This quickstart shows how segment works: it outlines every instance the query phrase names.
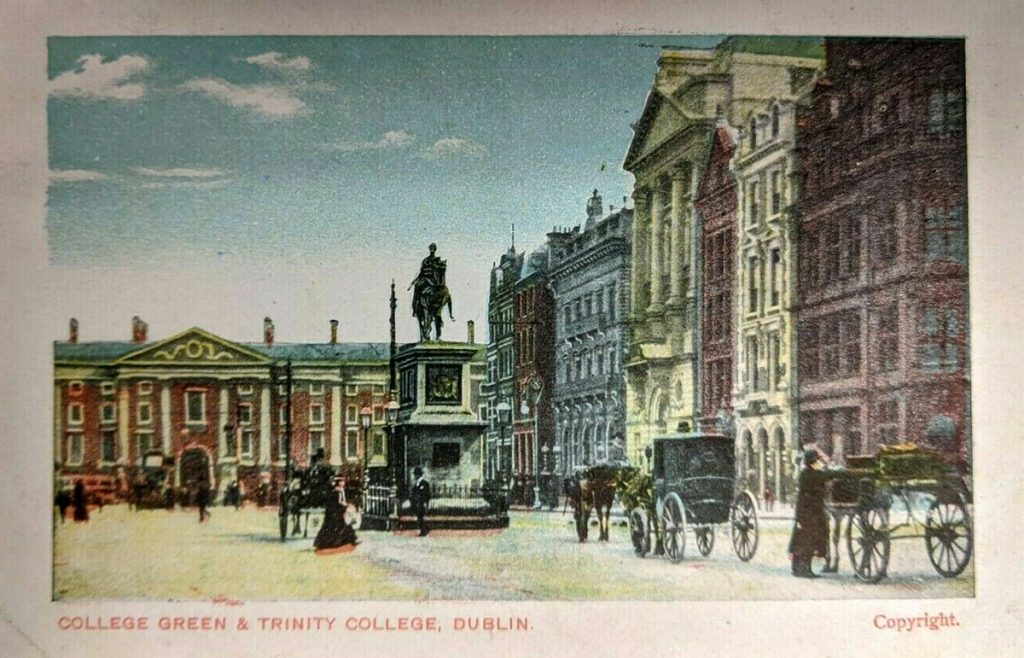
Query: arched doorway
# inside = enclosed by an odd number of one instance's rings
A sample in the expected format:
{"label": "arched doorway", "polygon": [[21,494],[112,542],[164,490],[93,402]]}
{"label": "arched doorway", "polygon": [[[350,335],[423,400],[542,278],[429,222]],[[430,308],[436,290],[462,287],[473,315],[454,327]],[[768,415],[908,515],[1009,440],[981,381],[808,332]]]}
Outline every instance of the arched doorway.
{"label": "arched doorway", "polygon": [[196,448],[183,451],[179,463],[179,481],[182,488],[187,491],[194,491],[201,482],[205,482],[207,485],[211,485],[210,458],[204,450]]}
{"label": "arched doorway", "polygon": [[785,470],[786,463],[785,454],[786,450],[785,435],[782,427],[777,427],[774,432],[773,441],[774,460],[775,468],[775,491],[776,497],[780,502],[784,503],[788,502],[788,493],[786,489],[787,481]]}
{"label": "arched doorway", "polygon": [[765,429],[761,428],[758,433],[758,438],[757,442],[758,448],[758,490],[756,495],[763,500],[764,496],[764,492],[769,482],[768,464],[767,460],[768,454],[768,436]]}

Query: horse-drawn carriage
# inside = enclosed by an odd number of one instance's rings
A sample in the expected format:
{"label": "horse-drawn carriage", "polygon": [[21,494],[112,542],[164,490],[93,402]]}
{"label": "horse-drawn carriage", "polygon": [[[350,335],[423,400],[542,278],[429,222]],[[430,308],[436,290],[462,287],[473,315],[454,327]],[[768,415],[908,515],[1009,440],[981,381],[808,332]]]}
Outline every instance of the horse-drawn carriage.
{"label": "horse-drawn carriage", "polygon": [[310,520],[318,524],[323,514],[327,499],[333,492],[334,469],[326,463],[321,461],[306,469],[297,469],[293,471],[291,480],[286,483],[281,495],[279,515],[279,522],[281,539],[286,539],[288,535],[288,523],[290,518],[292,522],[292,535],[308,536]]}
{"label": "horse-drawn carriage", "polygon": [[968,566],[972,553],[972,524],[968,509],[969,493],[956,469],[948,464],[938,453],[913,444],[882,446],[877,455],[847,457],[847,468],[830,472],[831,490],[826,506],[833,519],[832,552],[833,567],[837,565],[840,530],[845,519],[847,552],[856,577],[865,582],[877,582],[886,576],[890,555],[890,545],[892,540],[923,538],[930,561],[940,575],[949,578],[959,575]]}
{"label": "horse-drawn carriage", "polygon": [[174,506],[175,500],[175,493],[173,485],[173,461],[166,457],[158,450],[152,450],[143,455],[140,467],[131,485],[131,501],[137,509],[145,509],[170,508]]}
{"label": "horse-drawn carriage", "polygon": [[633,489],[628,498],[633,507],[629,512],[629,525],[636,554],[641,557],[651,550],[651,534],[660,540],[665,557],[675,564],[683,560],[687,533],[692,531],[698,551],[705,557],[713,551],[717,526],[728,527],[735,552],[742,561],[749,561],[754,555],[758,545],[758,526],[754,498],[750,492],[737,490],[733,441],[724,435],[705,433],[681,432],[655,438],[649,453],[652,463],[651,475],[637,474],[638,479],[625,489]]}

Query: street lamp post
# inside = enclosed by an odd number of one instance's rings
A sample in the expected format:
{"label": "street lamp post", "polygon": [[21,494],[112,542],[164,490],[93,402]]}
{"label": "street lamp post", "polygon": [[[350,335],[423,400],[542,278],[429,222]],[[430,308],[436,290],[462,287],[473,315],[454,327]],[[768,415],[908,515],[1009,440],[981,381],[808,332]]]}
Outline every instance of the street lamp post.
{"label": "street lamp post", "polygon": [[372,418],[372,409],[368,404],[360,409],[360,424],[363,431],[363,467],[362,506],[365,511],[369,485],[369,429]]}
{"label": "street lamp post", "polygon": [[559,494],[558,483],[558,475],[560,468],[560,454],[562,450],[556,439],[556,442],[552,450],[553,457],[552,476],[552,501],[557,508]]}
{"label": "street lamp post", "polygon": [[504,496],[507,500],[508,489],[508,480],[502,462],[502,454],[504,450],[505,434],[505,427],[510,423],[511,407],[507,401],[503,399],[496,407],[499,417],[499,435],[498,448],[496,452],[497,460],[496,468],[498,472],[497,474],[500,479],[501,487]]}
{"label": "street lamp post", "polygon": [[388,439],[387,454],[389,477],[389,495],[390,505],[389,509],[390,529],[397,528],[399,513],[398,482],[398,475],[399,471],[395,432],[400,405],[396,402],[392,391],[389,401],[386,406],[387,435]]}
{"label": "street lamp post", "polygon": [[[543,482],[545,502],[550,504],[551,494],[551,473],[549,461],[549,455],[550,449],[546,441],[540,449],[542,470],[538,475],[538,484]],[[542,504],[538,497],[538,505]]]}

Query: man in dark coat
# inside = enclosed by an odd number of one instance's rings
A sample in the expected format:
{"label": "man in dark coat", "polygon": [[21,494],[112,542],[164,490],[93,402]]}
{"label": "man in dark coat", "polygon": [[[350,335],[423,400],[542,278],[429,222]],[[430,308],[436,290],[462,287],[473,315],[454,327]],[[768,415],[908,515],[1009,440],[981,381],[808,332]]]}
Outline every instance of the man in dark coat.
{"label": "man in dark coat", "polygon": [[430,532],[425,519],[430,499],[430,485],[425,478],[423,469],[418,466],[414,470],[414,476],[417,478],[410,492],[410,505],[413,512],[416,515],[419,528],[419,536],[425,536]]}
{"label": "man in dark coat", "polygon": [[83,480],[78,480],[74,486],[73,497],[73,517],[76,522],[87,522],[89,519],[87,504],[87,499]]}
{"label": "man in dark coat", "polygon": [[210,484],[205,480],[201,480],[197,486],[195,501],[199,511],[199,523],[211,517],[206,507],[209,503],[210,491]]}
{"label": "man in dark coat", "polygon": [[810,449],[805,451],[803,460],[804,466],[799,477],[794,526],[789,547],[792,558],[792,572],[795,577],[814,578],[819,577],[811,570],[811,562],[814,557],[823,557],[827,556],[829,527],[825,504],[825,491],[827,476],[820,468],[824,465],[816,450]]}
{"label": "man in dark coat", "polygon": [[71,506],[72,500],[71,494],[68,489],[62,486],[58,492],[55,499],[56,504],[59,510],[60,518],[60,522],[63,524],[65,520],[67,509]]}

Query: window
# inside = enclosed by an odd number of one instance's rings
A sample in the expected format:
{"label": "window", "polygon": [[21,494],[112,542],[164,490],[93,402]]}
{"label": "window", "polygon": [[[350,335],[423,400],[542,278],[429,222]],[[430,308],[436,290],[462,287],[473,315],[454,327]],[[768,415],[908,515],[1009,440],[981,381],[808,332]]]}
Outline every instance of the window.
{"label": "window", "polygon": [[358,434],[356,430],[351,429],[346,432],[346,459],[358,459]]}
{"label": "window", "polygon": [[109,381],[101,383],[101,395],[112,395],[114,392],[114,383]]}
{"label": "window", "polygon": [[358,413],[356,405],[348,405],[346,408],[346,424],[356,424],[358,421]]}
{"label": "window", "polygon": [[756,312],[758,307],[758,292],[757,281],[758,259],[753,256],[748,258],[748,312]]}
{"label": "window", "polygon": [[756,149],[757,147],[757,130],[756,119],[752,118],[749,125],[749,146],[751,150]]}
{"label": "window", "polygon": [[608,317],[609,321],[614,321],[616,316],[615,290],[614,285],[607,290],[607,303]]}
{"label": "window", "polygon": [[778,332],[773,332],[768,335],[768,350],[769,366],[768,376],[771,389],[775,389],[780,385],[782,372],[780,361],[780,353],[781,347],[780,336]]}
{"label": "window", "polygon": [[934,208],[925,209],[926,256],[928,261],[943,260],[951,260],[962,263],[966,261],[966,250],[964,211],[963,206],[958,206],[947,211]]}
{"label": "window", "polygon": [[896,259],[899,252],[899,235],[897,229],[896,212],[894,208],[892,211],[884,214],[878,219],[875,237],[874,254],[876,262],[880,264],[886,264]]}
{"label": "window", "polygon": [[568,331],[568,326],[571,324],[572,320],[571,305],[567,304],[563,309],[564,313],[564,322],[566,326],[566,331]]}
{"label": "window", "polygon": [[324,433],[321,431],[310,431],[310,454],[313,455],[317,454],[320,450],[324,449]]}
{"label": "window", "polygon": [[575,305],[575,316],[577,320],[582,319],[582,300],[579,298],[577,298],[574,303]]}
{"label": "window", "polygon": [[68,425],[80,425],[83,423],[84,413],[84,406],[80,403],[73,403],[68,406]]}
{"label": "window", "polygon": [[598,352],[596,360],[596,371],[598,375],[604,375],[604,356],[603,352]]}
{"label": "window", "polygon": [[324,423],[324,412],[323,405],[319,404],[310,404],[310,425],[319,425]]}
{"label": "window", "polygon": [[801,324],[799,344],[801,351],[800,365],[802,377],[810,381],[819,380],[833,380],[857,375],[860,369],[860,318],[857,311],[846,311],[826,316]]}
{"label": "window", "polygon": [[820,282],[819,257],[819,241],[817,232],[810,232],[804,237],[801,258],[803,269],[804,279],[804,283],[807,288],[817,287]]}
{"label": "window", "polygon": [[205,396],[205,392],[201,391],[186,391],[186,423],[193,424],[206,424]]}
{"label": "window", "polygon": [[139,395],[147,395],[151,394],[152,390],[152,383],[147,381],[143,381],[138,383],[137,391]]}
{"label": "window", "polygon": [[842,268],[842,274],[847,277],[851,276],[855,276],[859,273],[860,265],[860,244],[861,238],[860,217],[849,217],[842,224],[841,229],[842,249],[843,253]]}
{"label": "window", "polygon": [[875,331],[876,345],[876,358],[873,369],[877,372],[886,372],[896,370],[899,364],[899,316],[897,304],[891,304],[879,310],[876,314],[876,327]]}
{"label": "window", "polygon": [[354,384],[347,384],[345,390],[345,394],[348,396],[355,396],[358,392],[358,387]]}
{"label": "window", "polygon": [[114,403],[104,403],[101,407],[101,422],[104,424],[110,424],[116,422],[116,409]]}
{"label": "window", "polygon": [[856,376],[860,370],[861,361],[860,340],[860,316],[855,312],[845,314],[841,323],[842,359],[841,372],[846,376]]}
{"label": "window", "polygon": [[778,106],[773,106],[771,114],[771,133],[772,137],[777,137],[779,133],[780,125],[780,112]]}
{"label": "window", "polygon": [[254,392],[254,386],[251,384],[239,384],[237,387],[237,391],[239,395],[252,395]]}
{"label": "window", "polygon": [[140,432],[136,434],[136,443],[140,460],[152,449],[152,434],[149,432]]}
{"label": "window", "polygon": [[151,403],[147,402],[139,402],[137,409],[137,420],[139,425],[149,425],[152,421]]}
{"label": "window", "polygon": [[584,305],[585,311],[585,316],[589,318],[592,314],[593,309],[592,294],[588,293],[585,297]]}
{"label": "window", "polygon": [[286,405],[280,405],[278,408],[278,421],[281,426],[287,425],[288,421],[288,409]]}
{"label": "window", "polygon": [[771,285],[770,292],[770,305],[774,307],[780,305],[781,273],[781,249],[777,247],[770,250],[770,281]]}
{"label": "window", "polygon": [[959,132],[963,130],[964,124],[964,98],[962,93],[958,91],[950,91],[936,90],[929,96],[929,114],[928,133],[937,133]]}
{"label": "window", "polygon": [[251,458],[253,454],[254,434],[253,430],[244,430],[241,434],[241,455],[245,458]]}
{"label": "window", "polygon": [[750,210],[748,220],[748,225],[755,225],[759,218],[759,211],[758,196],[759,192],[758,185],[755,181],[749,184],[748,191],[749,201],[750,199],[749,208]]}
{"label": "window", "polygon": [[385,436],[383,433],[378,431],[373,434],[372,441],[372,456],[377,457],[383,457],[385,454]]}
{"label": "window", "polygon": [[487,405],[482,404],[478,406],[478,419],[482,422],[488,421],[488,410]]}
{"label": "window", "polygon": [[823,233],[822,238],[824,241],[823,250],[825,255],[823,265],[824,274],[823,279],[823,283],[835,282],[839,278],[842,247],[838,233],[840,233],[835,226],[829,226]]}
{"label": "window", "polygon": [[771,211],[772,215],[778,215],[782,209],[782,202],[781,197],[782,193],[781,186],[781,174],[778,170],[771,173]]}
{"label": "window", "polygon": [[68,387],[68,391],[70,395],[80,395],[84,389],[84,385],[82,381],[76,381],[78,380],[69,382]]}
{"label": "window", "polygon": [[953,309],[937,309],[933,308],[924,310],[922,321],[921,355],[921,367],[929,369],[958,367],[959,363],[959,313]]}
{"label": "window", "polygon": [[875,439],[878,445],[886,445],[898,443],[899,433],[899,401],[895,399],[878,401],[874,405],[874,424]]}
{"label": "window", "polygon": [[241,425],[248,425],[252,423],[252,404],[244,403],[238,405],[237,409],[238,411],[238,423]]}
{"label": "window", "polygon": [[67,434],[67,465],[81,465],[83,461],[83,455],[84,451],[83,444],[83,435],[79,433]]}
{"label": "window", "polygon": [[104,431],[101,436],[101,461],[107,463],[113,463],[116,459],[116,439],[114,431]]}
{"label": "window", "polygon": [[748,386],[750,390],[755,391],[761,390],[758,374],[758,363],[759,359],[758,348],[758,341],[755,335],[746,339],[746,344],[747,370],[746,377]]}

